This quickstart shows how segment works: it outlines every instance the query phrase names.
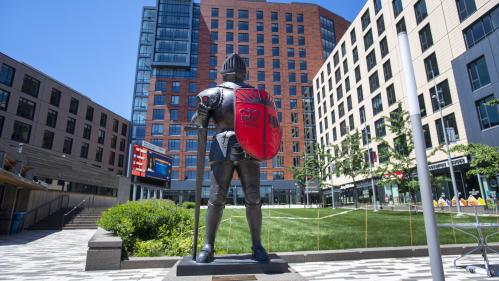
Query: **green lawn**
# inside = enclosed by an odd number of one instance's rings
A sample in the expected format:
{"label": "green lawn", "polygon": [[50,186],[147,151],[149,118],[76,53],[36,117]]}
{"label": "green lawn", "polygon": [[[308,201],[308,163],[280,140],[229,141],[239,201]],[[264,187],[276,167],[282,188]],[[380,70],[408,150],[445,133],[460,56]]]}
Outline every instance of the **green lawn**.
{"label": "green lawn", "polygon": [[[362,209],[355,210],[339,209],[271,209],[262,207],[263,214],[262,241],[267,250],[274,252],[340,249],[374,247],[420,245],[426,245],[423,217],[423,213],[416,213],[389,211],[380,211],[376,213]],[[246,253],[250,251],[250,237],[244,209],[225,209],[223,219],[218,232],[216,243],[217,253]],[[473,243],[472,238],[451,229],[439,228],[440,244]],[[460,222],[474,222],[474,217],[457,218],[449,213],[439,213],[437,217],[437,223]],[[482,217],[481,222],[498,222],[498,218],[490,217]],[[204,234],[204,227],[200,232],[200,245]],[[201,224],[203,225],[205,210],[202,210]],[[367,242],[366,239],[366,216],[367,218]],[[499,241],[499,237],[491,241]]]}

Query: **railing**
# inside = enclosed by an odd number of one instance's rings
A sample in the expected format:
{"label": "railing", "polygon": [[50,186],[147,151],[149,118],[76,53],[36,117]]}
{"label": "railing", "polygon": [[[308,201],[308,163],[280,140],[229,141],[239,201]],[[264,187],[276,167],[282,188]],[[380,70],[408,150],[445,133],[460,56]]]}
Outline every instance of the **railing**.
{"label": "railing", "polygon": [[[32,221],[31,225],[37,223],[38,221],[38,215],[42,210],[48,206],[48,211],[47,216],[51,215],[53,210],[55,212],[63,208],[64,198],[66,198],[67,199],[66,204],[67,207],[69,204],[69,195],[65,194],[63,194],[49,201],[42,204],[31,210],[27,212],[25,217],[27,218],[33,214],[34,212],[34,217]],[[54,202],[58,202],[58,207],[53,208],[52,206]],[[26,227],[30,225],[28,225],[23,226]]]}
{"label": "railing", "polygon": [[88,197],[87,199],[84,199],[72,208],[71,210],[64,214],[61,220],[61,229],[63,228],[66,222],[68,215],[72,214],[73,213],[78,209],[82,208],[84,203],[90,203],[92,197]]}

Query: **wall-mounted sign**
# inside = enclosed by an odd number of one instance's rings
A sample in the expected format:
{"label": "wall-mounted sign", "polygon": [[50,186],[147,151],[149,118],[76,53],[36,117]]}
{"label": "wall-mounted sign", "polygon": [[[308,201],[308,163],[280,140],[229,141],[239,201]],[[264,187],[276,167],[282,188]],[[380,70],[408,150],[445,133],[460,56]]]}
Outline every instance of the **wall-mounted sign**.
{"label": "wall-mounted sign", "polygon": [[172,158],[168,156],[136,144],[134,143],[132,153],[133,153],[132,162],[131,173],[135,176],[148,178],[152,178],[169,181],[171,178],[171,174]]}
{"label": "wall-mounted sign", "polygon": [[[443,161],[428,165],[429,171],[433,171],[435,170],[447,168],[449,167],[448,162],[446,159],[445,161]],[[468,163],[468,161],[467,157],[463,156],[463,157],[456,158],[451,160],[453,166],[457,166],[462,165]]]}

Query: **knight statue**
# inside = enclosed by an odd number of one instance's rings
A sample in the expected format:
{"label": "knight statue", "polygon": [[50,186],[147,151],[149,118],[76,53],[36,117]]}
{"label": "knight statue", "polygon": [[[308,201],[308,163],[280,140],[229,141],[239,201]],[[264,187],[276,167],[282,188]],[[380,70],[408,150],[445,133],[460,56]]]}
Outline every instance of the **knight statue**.
{"label": "knight statue", "polygon": [[246,65],[243,59],[237,54],[230,54],[224,62],[221,71],[224,83],[207,89],[198,94],[198,107],[196,113],[192,118],[192,122],[198,125],[206,124],[209,120],[213,121],[216,131],[212,141],[209,154],[210,174],[211,185],[205,225],[205,235],[203,247],[196,258],[196,263],[211,263],[214,259],[216,233],[222,217],[226,201],[227,192],[235,170],[241,182],[244,192],[247,219],[251,236],[252,248],[252,258],[258,262],[264,263],[269,261],[269,257],[261,242],[261,233],[262,219],[260,191],[260,161],[273,158],[279,150],[281,138],[281,133],[277,116],[272,98],[264,90],[258,90],[244,82],[246,75]]}

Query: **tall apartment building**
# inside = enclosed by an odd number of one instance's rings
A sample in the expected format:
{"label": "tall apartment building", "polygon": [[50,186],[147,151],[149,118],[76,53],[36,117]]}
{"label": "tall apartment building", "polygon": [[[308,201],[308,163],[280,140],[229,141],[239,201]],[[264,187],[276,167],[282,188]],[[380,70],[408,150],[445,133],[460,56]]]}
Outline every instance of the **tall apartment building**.
{"label": "tall apartment building", "polygon": [[[27,64],[18,61],[0,52],[0,137],[6,145],[15,146],[23,157],[22,164],[30,168],[30,174],[48,186],[49,189],[117,196],[122,174],[125,175],[128,152],[129,121],[93,101],[89,98]],[[129,189],[129,183],[125,188]]]}
{"label": "tall apartment building", "polygon": [[[159,0],[156,7],[144,7],[140,39],[132,118],[132,141],[146,140],[156,145],[166,148],[168,153],[174,157],[174,164],[171,187],[192,185],[195,175],[197,141],[196,132],[185,132],[183,126],[191,120],[196,108],[196,95],[202,90],[222,82],[219,69],[227,55],[236,52],[245,59],[248,69],[248,82],[258,88],[265,89],[274,95],[283,131],[283,141],[282,150],[274,160],[262,163],[262,185],[295,187],[289,167],[299,165],[304,151],[312,149],[315,142],[315,133],[311,76],[315,74],[350,24],[345,20],[317,5],[298,3],[273,3],[264,1],[204,0],[199,3],[189,0]],[[209,179],[207,169],[204,178]]]}
{"label": "tall apartment building", "polygon": [[[497,106],[486,106],[483,102],[499,97],[498,80],[498,47],[499,8],[497,0],[368,0],[332,53],[314,77],[314,87],[317,139],[320,144],[327,147],[340,144],[347,134],[357,131],[362,132],[363,149],[370,149],[377,153],[374,166],[387,160],[380,145],[374,138],[383,138],[393,145],[394,137],[385,127],[386,117],[401,104],[407,110],[407,102],[397,35],[399,31],[406,31],[409,37],[425,136],[430,171],[435,175],[450,175],[447,163],[447,154],[441,151],[433,155],[429,154],[433,149],[445,142],[440,119],[440,109],[442,111],[445,127],[453,144],[480,143],[499,146],[499,115]],[[467,197],[471,189],[482,189],[487,196],[494,196],[497,191],[497,180],[488,181],[466,176],[469,158],[453,154],[453,164],[459,192]],[[332,176],[330,183],[342,188],[338,193],[344,202],[351,202],[353,193],[351,179]],[[392,200],[396,202],[402,198],[396,186],[377,185],[377,199],[383,201]],[[369,198],[370,179],[363,179],[355,184],[359,197]],[[434,196],[444,193],[448,197],[453,196],[452,188],[448,182]],[[436,91],[441,102],[436,101]]]}

